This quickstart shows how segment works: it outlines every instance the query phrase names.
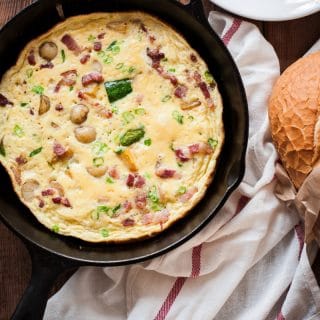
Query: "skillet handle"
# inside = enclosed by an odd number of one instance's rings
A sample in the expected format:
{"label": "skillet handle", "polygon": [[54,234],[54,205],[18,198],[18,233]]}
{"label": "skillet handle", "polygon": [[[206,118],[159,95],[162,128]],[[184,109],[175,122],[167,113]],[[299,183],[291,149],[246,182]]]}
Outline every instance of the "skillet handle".
{"label": "skillet handle", "polygon": [[29,244],[27,245],[32,261],[32,272],[31,279],[14,313],[11,318],[11,320],[26,320],[30,319],[35,320],[39,320],[43,319],[43,315],[46,307],[49,292],[59,274],[68,269],[78,267],[75,263],[69,261],[69,260],[58,257],[56,255],[46,252],[42,249],[36,248]]}
{"label": "skillet handle", "polygon": [[187,11],[201,23],[203,24],[207,24],[208,22],[204,12],[204,8],[203,5],[202,0],[175,0],[177,1],[183,6],[184,6]]}

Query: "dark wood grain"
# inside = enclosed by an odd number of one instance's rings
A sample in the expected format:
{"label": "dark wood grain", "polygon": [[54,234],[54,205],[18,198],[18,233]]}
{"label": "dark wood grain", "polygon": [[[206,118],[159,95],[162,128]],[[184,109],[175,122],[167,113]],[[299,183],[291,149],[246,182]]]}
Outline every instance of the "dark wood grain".
{"label": "dark wood grain", "polygon": [[[29,280],[31,271],[31,262],[27,251],[20,240],[11,233],[4,225],[0,223],[0,282],[1,286],[0,295],[0,319],[9,319],[25,288]],[[282,70],[290,64],[302,56],[320,36],[320,12],[311,16],[304,18],[286,22],[277,22],[267,23],[259,21],[248,20],[258,26],[268,40],[274,47],[279,57]],[[0,0],[0,26],[10,19],[14,14],[27,5],[33,2],[33,0]],[[52,291],[55,292],[65,281],[72,274],[68,272],[60,277]],[[209,0],[203,0],[206,13],[213,9],[222,10],[209,2]],[[319,280],[320,278],[320,256],[318,256],[314,269]]]}

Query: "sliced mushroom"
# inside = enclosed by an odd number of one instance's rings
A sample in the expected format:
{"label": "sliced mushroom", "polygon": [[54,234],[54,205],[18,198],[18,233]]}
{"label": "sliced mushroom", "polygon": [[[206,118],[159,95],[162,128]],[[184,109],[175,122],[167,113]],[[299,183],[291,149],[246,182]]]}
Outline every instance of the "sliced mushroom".
{"label": "sliced mushroom", "polygon": [[78,141],[82,143],[89,143],[93,142],[96,138],[96,129],[90,126],[80,126],[74,130],[75,136]]}
{"label": "sliced mushroom", "polygon": [[107,167],[105,166],[98,167],[92,166],[86,168],[88,173],[94,177],[103,177],[101,176],[105,175],[106,171],[107,171]]}
{"label": "sliced mushroom", "polygon": [[78,105],[74,105],[71,110],[70,117],[71,121],[75,124],[81,124],[87,120],[87,116],[89,112],[89,108],[87,106],[80,104],[76,104]]}
{"label": "sliced mushroom", "polygon": [[120,154],[119,155],[120,158],[128,168],[129,170],[134,172],[137,171],[138,171],[138,166],[137,168],[136,160],[135,156],[130,149],[126,149]]}
{"label": "sliced mushroom", "polygon": [[40,97],[39,112],[38,110],[39,115],[42,115],[49,111],[50,107],[50,101],[49,97],[45,96],[46,95],[41,95]]}
{"label": "sliced mushroom", "polygon": [[188,110],[192,109],[201,105],[201,101],[198,99],[193,99],[189,101],[184,101],[181,106],[181,109],[184,110]]}
{"label": "sliced mushroom", "polygon": [[57,55],[58,53],[58,49],[57,45],[53,42],[43,42],[39,48],[39,55],[44,59],[50,61],[54,59]]}
{"label": "sliced mushroom", "polygon": [[107,28],[120,33],[125,34],[127,33],[128,28],[128,24],[126,22],[122,21],[114,21],[107,24]]}
{"label": "sliced mushroom", "polygon": [[29,179],[22,185],[21,190],[23,199],[28,202],[32,201],[35,197],[35,192],[39,187],[40,185],[38,181],[33,179]]}

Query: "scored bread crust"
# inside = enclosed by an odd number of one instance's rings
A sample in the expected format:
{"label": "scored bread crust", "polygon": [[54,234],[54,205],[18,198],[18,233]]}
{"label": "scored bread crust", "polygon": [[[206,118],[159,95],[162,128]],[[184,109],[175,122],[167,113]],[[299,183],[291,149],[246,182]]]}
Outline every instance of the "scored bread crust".
{"label": "scored bread crust", "polygon": [[320,52],[317,52],[300,59],[289,67],[280,77],[276,83],[269,101],[269,116],[272,136],[282,162],[296,188],[299,189],[305,179],[312,170],[320,155]]}

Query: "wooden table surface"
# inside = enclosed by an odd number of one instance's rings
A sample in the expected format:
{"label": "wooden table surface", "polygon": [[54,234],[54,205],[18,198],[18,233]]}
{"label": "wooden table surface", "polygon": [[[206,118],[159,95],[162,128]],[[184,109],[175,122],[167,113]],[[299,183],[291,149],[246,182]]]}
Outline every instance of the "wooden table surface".
{"label": "wooden table surface", "polygon": [[[0,320],[9,319],[25,288],[29,280],[31,271],[31,262],[27,251],[21,241],[15,236],[0,222],[0,282],[1,286],[0,293]],[[299,58],[320,38],[320,12],[301,19],[284,22],[272,22],[250,21],[257,25],[261,31],[274,47],[279,57],[282,70]],[[32,2],[32,0],[0,0],[0,27],[11,17],[24,7]],[[53,292],[58,289],[71,274],[68,273],[61,276],[58,280]],[[215,7],[207,0],[203,0],[206,12],[207,12]],[[314,269],[317,274],[320,270],[320,260],[318,256]],[[316,275],[320,280],[320,274]]]}

